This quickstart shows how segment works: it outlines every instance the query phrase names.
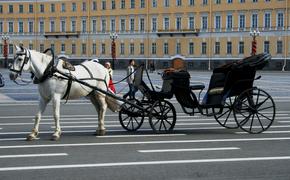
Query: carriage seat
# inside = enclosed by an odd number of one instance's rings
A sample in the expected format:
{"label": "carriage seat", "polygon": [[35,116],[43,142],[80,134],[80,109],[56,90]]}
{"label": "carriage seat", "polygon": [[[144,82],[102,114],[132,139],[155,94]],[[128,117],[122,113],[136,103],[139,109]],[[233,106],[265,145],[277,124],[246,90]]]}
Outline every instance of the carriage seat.
{"label": "carriage seat", "polygon": [[222,94],[224,90],[224,87],[217,87],[210,89],[208,93],[209,94],[211,95]]}
{"label": "carriage seat", "polygon": [[194,84],[196,85],[191,85],[188,87],[192,90],[202,90],[206,87],[205,86],[204,84]]}

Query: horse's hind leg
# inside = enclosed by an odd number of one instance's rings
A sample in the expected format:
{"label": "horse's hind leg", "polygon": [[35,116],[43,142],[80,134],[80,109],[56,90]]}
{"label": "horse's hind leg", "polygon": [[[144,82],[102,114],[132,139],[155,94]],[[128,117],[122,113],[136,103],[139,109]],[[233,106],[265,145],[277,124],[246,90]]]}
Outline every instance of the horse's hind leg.
{"label": "horse's hind leg", "polygon": [[41,118],[42,113],[44,112],[46,107],[49,102],[49,100],[45,100],[41,97],[40,96],[39,105],[39,109],[35,117],[35,121],[34,126],[31,133],[27,136],[27,140],[30,141],[36,139],[39,132],[39,126]]}
{"label": "horse's hind leg", "polygon": [[60,105],[61,95],[59,94],[55,94],[53,97],[53,112],[55,123],[55,132],[53,133],[51,141],[52,140],[54,140],[55,141],[59,139],[61,134],[60,119]]}
{"label": "horse's hind leg", "polygon": [[105,135],[105,129],[104,120],[107,107],[107,104],[105,100],[105,96],[101,94],[97,93],[91,93],[90,98],[91,101],[95,107],[96,110],[98,114],[98,129],[96,131],[97,135],[101,135],[99,136]]}

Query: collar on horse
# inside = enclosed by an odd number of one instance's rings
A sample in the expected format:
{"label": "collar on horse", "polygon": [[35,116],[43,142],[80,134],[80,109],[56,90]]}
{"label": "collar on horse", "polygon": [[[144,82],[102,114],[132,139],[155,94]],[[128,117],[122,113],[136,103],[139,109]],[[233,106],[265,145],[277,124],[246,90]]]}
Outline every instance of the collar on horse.
{"label": "collar on horse", "polygon": [[53,75],[56,71],[56,69],[54,65],[54,53],[53,49],[49,48],[47,49],[42,53],[48,53],[46,52],[51,51],[52,57],[52,59],[46,68],[43,74],[43,76],[38,79],[35,80],[35,83],[41,83],[48,79],[49,78],[53,76]]}

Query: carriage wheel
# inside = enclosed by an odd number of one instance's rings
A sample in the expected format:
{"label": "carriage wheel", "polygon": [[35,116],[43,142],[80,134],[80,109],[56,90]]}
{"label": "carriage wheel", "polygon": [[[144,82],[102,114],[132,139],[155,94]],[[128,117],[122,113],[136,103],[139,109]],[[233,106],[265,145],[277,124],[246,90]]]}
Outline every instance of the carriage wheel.
{"label": "carriage wheel", "polygon": [[274,120],[275,116],[275,104],[271,96],[266,92],[265,91],[258,88],[254,88],[243,91],[238,97],[235,104],[236,120],[239,125],[240,128],[247,132],[252,133],[260,133],[268,129],[272,124]]}
{"label": "carriage wheel", "polygon": [[224,108],[213,108],[214,116],[217,122],[222,126],[229,129],[234,129],[239,127],[235,119],[236,119],[236,115],[234,109],[234,104],[236,100],[237,97],[235,96],[231,97],[229,97],[227,98],[223,107]]}
{"label": "carriage wheel", "polygon": [[[144,111],[135,107],[136,106],[131,105],[127,103],[122,104],[122,108],[119,112],[119,120],[122,127],[128,131],[135,131],[139,129],[143,123],[144,119]],[[142,104],[137,100],[135,99],[131,101],[137,105],[142,107]]]}
{"label": "carriage wheel", "polygon": [[174,127],[176,122],[176,112],[174,106],[169,102],[165,100],[157,100],[159,101],[155,101],[151,108],[149,115],[149,122],[151,127],[155,133],[167,133],[173,130]]}

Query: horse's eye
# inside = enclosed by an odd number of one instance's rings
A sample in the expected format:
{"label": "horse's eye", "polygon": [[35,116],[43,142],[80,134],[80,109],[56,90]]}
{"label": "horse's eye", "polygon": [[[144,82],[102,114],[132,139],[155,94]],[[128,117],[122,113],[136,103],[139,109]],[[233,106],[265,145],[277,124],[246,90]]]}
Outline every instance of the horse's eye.
{"label": "horse's eye", "polygon": [[22,61],[22,58],[19,58],[16,60],[21,61]]}

